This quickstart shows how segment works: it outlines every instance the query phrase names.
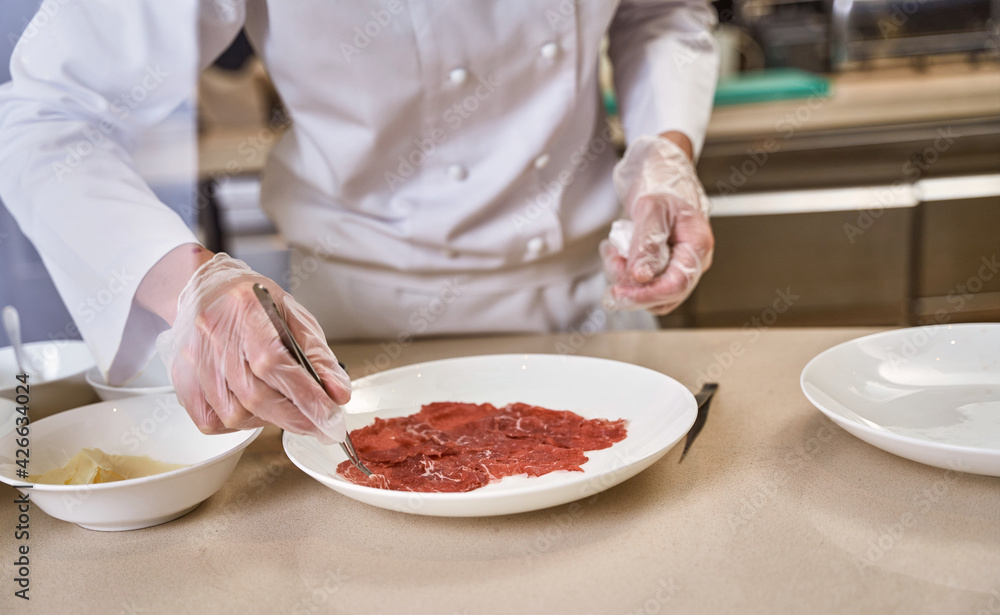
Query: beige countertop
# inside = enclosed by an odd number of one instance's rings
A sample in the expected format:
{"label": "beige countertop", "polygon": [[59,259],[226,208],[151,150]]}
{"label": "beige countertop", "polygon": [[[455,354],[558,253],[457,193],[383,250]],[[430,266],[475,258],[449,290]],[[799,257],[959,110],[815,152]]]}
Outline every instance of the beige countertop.
{"label": "beige countertop", "polygon": [[783,138],[793,132],[836,130],[927,122],[949,123],[966,120],[1000,117],[1000,68],[994,61],[977,66],[962,64],[932,65],[925,72],[906,67],[850,72],[830,76],[829,94],[804,98],[740,105],[715,107],[707,131],[706,142],[736,139],[757,139],[778,135]]}
{"label": "beige countertop", "polygon": [[[1000,611],[1000,479],[952,472],[901,459],[858,440],[826,420],[802,395],[797,384],[801,368],[819,351],[874,329],[774,329],[766,331],[716,330],[613,333],[569,340],[566,335],[427,341],[404,347],[392,366],[445,357],[498,352],[556,352],[555,343],[567,340],[581,354],[627,361],[666,373],[693,388],[701,372],[719,375],[720,388],[706,426],[683,464],[678,466],[679,446],[646,471],[618,486],[576,504],[504,517],[451,519],[414,516],[363,505],[329,490],[294,467],[281,450],[279,430],[268,428],[248,450],[223,489],[185,517],[155,528],[119,533],[93,532],[53,519],[34,508],[31,518],[31,604],[13,598],[11,531],[15,524],[14,489],[0,487],[3,573],[0,613],[367,613],[467,615],[541,613],[587,614],[776,612],[781,613],[994,613]],[[356,377],[382,349],[376,345],[346,345],[335,348]],[[735,342],[740,356],[725,355]]]}

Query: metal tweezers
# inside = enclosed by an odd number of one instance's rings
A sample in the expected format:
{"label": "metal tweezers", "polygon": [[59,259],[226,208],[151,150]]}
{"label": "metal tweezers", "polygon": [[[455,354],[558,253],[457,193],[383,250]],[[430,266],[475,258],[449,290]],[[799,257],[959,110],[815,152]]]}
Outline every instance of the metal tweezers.
{"label": "metal tweezers", "polygon": [[[279,338],[295,360],[305,369],[324,390],[323,384],[319,376],[301,348],[291,334],[286,322],[268,290],[262,284],[257,283],[252,287],[257,297],[278,333]],[[348,434],[345,434],[345,441],[339,444],[350,461],[363,473],[367,476],[371,476],[372,472],[362,463]]]}

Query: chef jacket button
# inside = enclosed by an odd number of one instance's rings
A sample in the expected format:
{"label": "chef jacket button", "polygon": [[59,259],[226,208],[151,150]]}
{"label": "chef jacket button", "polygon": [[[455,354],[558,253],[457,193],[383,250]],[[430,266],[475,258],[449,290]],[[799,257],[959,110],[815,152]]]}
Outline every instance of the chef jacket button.
{"label": "chef jacket button", "polygon": [[541,47],[540,52],[542,57],[550,60],[554,58],[557,54],[559,50],[557,43],[553,42],[548,42]]}
{"label": "chef jacket button", "polygon": [[526,249],[529,256],[538,256],[545,248],[545,240],[541,237],[532,237],[526,244]]}
{"label": "chef jacket button", "polygon": [[551,157],[548,153],[543,153],[534,160],[534,167],[538,170],[544,169],[550,161]]}
{"label": "chef jacket button", "polygon": [[464,68],[459,67],[454,69],[450,71],[449,76],[449,80],[454,84],[459,85],[463,84],[466,80],[468,76],[468,71]]}
{"label": "chef jacket button", "polygon": [[453,164],[448,167],[448,172],[451,177],[456,180],[459,181],[465,180],[468,174],[466,169],[461,165],[457,164]]}

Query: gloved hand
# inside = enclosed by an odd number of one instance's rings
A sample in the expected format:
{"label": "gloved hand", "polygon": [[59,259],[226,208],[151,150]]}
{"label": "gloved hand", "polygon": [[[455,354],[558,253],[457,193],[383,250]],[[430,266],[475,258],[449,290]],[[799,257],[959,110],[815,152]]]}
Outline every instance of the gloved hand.
{"label": "gloved hand", "polygon": [[[327,344],[324,333],[314,317],[273,281],[253,271],[243,262],[220,252],[199,268],[187,283],[179,297],[177,316],[172,329],[164,332],[157,338],[157,348],[175,387],[178,399],[203,433],[221,433],[273,424],[297,434],[313,435],[326,444],[343,441],[346,433],[343,413],[338,404],[347,404],[351,395],[350,381]],[[295,338],[325,385],[321,388],[282,344],[275,328],[251,288],[259,282],[269,290]]]}
{"label": "gloved hand", "polygon": [[680,147],[663,137],[641,136],[629,146],[623,159],[616,166],[613,173],[615,187],[629,220],[617,220],[608,239],[602,242],[600,249],[605,269],[611,283],[604,296],[604,307],[610,310],[647,309],[655,314],[666,314],[675,308],[689,296],[702,274],[711,264],[714,240],[708,218],[710,204],[691,161]]}

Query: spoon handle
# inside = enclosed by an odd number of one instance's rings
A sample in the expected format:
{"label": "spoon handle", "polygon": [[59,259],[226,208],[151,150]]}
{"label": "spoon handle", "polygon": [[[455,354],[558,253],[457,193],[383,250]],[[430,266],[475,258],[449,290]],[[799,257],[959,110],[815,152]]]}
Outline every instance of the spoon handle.
{"label": "spoon handle", "polygon": [[19,374],[24,374],[26,362],[24,354],[21,342],[21,333],[19,315],[15,307],[9,305],[4,307],[2,313],[3,323],[14,352]]}

